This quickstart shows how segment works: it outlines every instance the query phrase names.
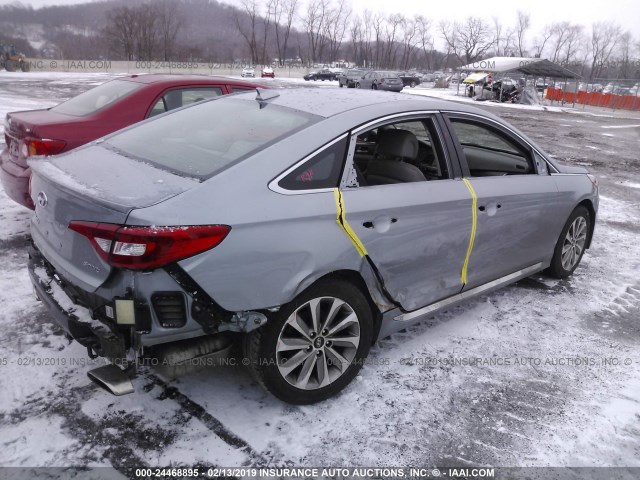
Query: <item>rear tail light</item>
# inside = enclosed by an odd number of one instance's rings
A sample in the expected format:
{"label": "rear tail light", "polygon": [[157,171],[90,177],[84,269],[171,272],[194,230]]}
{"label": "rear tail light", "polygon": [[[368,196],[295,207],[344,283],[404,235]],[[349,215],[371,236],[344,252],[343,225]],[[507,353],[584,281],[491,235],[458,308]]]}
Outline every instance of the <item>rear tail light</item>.
{"label": "rear tail light", "polygon": [[70,229],[88,238],[96,251],[106,262],[115,267],[134,269],[152,269],[176,262],[213,248],[221,243],[232,228],[225,225],[163,227],[126,226],[111,224],[80,221],[73,221],[68,225]]}
{"label": "rear tail light", "polygon": [[40,139],[29,137],[24,139],[21,149],[21,157],[26,158],[38,155],[54,155],[59,153],[66,147],[66,142],[61,140],[45,139]]}

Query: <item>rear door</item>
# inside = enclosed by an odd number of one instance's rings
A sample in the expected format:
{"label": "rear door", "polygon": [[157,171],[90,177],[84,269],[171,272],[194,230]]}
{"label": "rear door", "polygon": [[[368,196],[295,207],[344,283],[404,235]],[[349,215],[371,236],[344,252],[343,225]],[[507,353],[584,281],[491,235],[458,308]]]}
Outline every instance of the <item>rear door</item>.
{"label": "rear door", "polygon": [[483,117],[450,113],[446,117],[462,163],[463,173],[473,188],[477,201],[476,209],[477,220],[475,240],[468,264],[465,289],[469,289],[549,259],[554,249],[556,238],[556,219],[560,195],[544,161],[526,141],[497,122]]}
{"label": "rear door", "polygon": [[[462,287],[460,274],[468,246],[472,226],[471,196],[463,181],[454,175],[455,167],[446,151],[436,115],[424,114],[400,120],[383,121],[372,128],[356,131],[351,138],[347,169],[354,164],[355,178],[344,183],[341,189],[345,218],[365,248],[370,261],[378,272],[389,295],[408,312],[460,292]],[[367,163],[381,160],[380,158],[355,158],[362,149],[358,148],[360,143],[370,143],[380,139],[388,129],[410,132],[419,141],[417,155],[389,161],[410,164],[402,168],[414,171],[419,168],[425,178],[420,181],[403,182],[371,185],[368,181],[374,177],[368,174]],[[393,170],[395,163],[388,165]]]}

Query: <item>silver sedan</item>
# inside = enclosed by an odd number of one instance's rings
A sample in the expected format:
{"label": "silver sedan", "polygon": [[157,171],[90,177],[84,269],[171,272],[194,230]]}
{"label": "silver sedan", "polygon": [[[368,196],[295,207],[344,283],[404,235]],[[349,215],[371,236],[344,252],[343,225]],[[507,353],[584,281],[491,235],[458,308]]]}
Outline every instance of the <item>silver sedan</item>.
{"label": "silver sedan", "polygon": [[[361,368],[373,343],[439,310],[544,270],[555,277],[571,276],[591,242],[598,205],[597,180],[583,168],[560,165],[524,135],[495,116],[457,103],[367,91],[295,89],[252,92],[211,100],[148,120],[64,155],[31,161],[33,176],[31,190],[36,209],[32,221],[31,277],[37,293],[60,325],[94,355],[123,360],[130,368],[143,356],[169,352],[182,359],[221,353],[235,340],[243,344],[247,363],[263,386],[283,401],[301,404],[327,399],[348,385]],[[112,373],[101,377],[103,384],[120,394]]]}

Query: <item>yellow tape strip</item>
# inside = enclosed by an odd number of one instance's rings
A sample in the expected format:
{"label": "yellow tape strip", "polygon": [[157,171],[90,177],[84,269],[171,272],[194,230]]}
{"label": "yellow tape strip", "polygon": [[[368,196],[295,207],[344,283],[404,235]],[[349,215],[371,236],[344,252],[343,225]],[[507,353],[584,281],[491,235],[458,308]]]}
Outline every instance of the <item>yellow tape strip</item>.
{"label": "yellow tape strip", "polygon": [[477,224],[477,196],[471,184],[468,179],[463,179],[463,180],[469,191],[472,197],[472,226],[470,238],[465,260],[462,268],[461,275],[461,281],[464,286],[467,282],[467,271],[470,258],[473,248],[476,234]]}
{"label": "yellow tape strip", "polygon": [[334,188],[334,196],[336,204],[336,221],[352,242],[361,257],[367,256],[367,250],[349,224],[346,219],[346,210],[345,210],[343,197],[338,188]]}

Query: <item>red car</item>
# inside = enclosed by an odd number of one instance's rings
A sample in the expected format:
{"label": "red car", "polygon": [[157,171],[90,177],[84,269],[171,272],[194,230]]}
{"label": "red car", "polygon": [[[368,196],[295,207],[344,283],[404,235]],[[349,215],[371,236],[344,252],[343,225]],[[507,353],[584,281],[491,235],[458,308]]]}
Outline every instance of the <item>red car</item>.
{"label": "red car", "polygon": [[226,94],[254,89],[258,85],[219,77],[153,74],[149,75],[133,75],[116,79],[103,84],[49,109],[7,113],[4,132],[6,145],[0,156],[0,177],[5,191],[10,198],[33,210],[34,206],[29,194],[30,169],[26,160],[33,155],[54,155],[70,150],[142,120],[188,104]]}

